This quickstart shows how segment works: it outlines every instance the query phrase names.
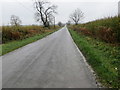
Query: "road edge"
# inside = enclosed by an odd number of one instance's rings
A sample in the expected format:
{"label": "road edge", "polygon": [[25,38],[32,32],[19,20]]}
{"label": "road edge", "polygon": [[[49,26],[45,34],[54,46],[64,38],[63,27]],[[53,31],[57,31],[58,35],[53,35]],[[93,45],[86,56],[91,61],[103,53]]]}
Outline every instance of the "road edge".
{"label": "road edge", "polygon": [[80,50],[77,46],[72,37],[66,25],[66,28],[68,31],[71,37],[71,39],[78,52],[79,52],[82,57],[85,64],[93,75],[95,79],[97,87],[99,88],[103,88],[105,86],[101,86],[103,85],[97,80],[97,74],[96,73],[91,66],[87,61],[84,56]]}

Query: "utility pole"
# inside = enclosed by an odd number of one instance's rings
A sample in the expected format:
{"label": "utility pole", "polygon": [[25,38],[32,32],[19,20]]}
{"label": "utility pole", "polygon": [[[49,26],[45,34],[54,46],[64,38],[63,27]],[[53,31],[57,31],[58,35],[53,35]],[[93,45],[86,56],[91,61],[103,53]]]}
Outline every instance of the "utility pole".
{"label": "utility pole", "polygon": [[54,29],[55,27],[55,16],[53,16],[54,18]]}

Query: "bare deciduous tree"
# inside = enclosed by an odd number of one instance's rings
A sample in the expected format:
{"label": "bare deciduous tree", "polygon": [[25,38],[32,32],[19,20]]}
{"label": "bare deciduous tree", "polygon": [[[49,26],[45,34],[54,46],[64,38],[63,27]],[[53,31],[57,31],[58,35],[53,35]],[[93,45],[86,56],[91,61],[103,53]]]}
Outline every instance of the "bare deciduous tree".
{"label": "bare deciduous tree", "polygon": [[63,25],[63,23],[62,22],[58,22],[58,24],[61,28]]}
{"label": "bare deciduous tree", "polygon": [[68,22],[65,24],[70,25],[71,23],[71,21],[69,19]]}
{"label": "bare deciduous tree", "polygon": [[84,14],[80,9],[76,9],[70,16],[70,18],[75,24],[76,26],[79,22],[80,21],[84,18]]}
{"label": "bare deciduous tree", "polygon": [[11,25],[16,26],[20,25],[22,22],[19,18],[18,16],[12,15],[11,14],[11,18],[10,21]]}
{"label": "bare deciduous tree", "polygon": [[53,14],[56,13],[57,13],[56,10],[57,6],[53,5],[52,6],[50,2],[46,2],[45,0],[35,0],[35,7],[37,11],[35,15],[37,21],[41,22],[44,26],[45,27],[49,27],[51,22],[52,22],[53,18]]}

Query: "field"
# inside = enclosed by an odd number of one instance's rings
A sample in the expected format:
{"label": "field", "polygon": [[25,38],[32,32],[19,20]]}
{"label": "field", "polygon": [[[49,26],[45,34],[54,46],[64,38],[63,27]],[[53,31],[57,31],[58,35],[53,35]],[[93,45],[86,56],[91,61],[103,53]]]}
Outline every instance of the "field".
{"label": "field", "polygon": [[52,27],[50,29],[46,28],[44,28],[41,26],[36,26],[32,25],[34,26],[20,26],[14,27],[16,26],[12,27],[14,26],[3,26],[2,29],[2,44],[0,46],[0,55],[3,55],[18,48],[33,42],[46,36],[59,29],[61,27],[56,26],[56,28]]}
{"label": "field", "polygon": [[93,70],[96,72],[97,76],[97,80],[103,84],[103,86],[108,87],[117,88],[120,86],[120,82],[119,71],[120,70],[119,65],[120,61],[119,60],[120,56],[119,51],[120,53],[120,38],[117,36],[120,35],[120,24],[118,24],[118,17],[110,17],[112,18],[107,18],[99,20],[98,20],[84,24],[76,25],[78,26],[73,25],[69,26],[69,29],[73,39],[86,58],[88,63],[92,66]]}

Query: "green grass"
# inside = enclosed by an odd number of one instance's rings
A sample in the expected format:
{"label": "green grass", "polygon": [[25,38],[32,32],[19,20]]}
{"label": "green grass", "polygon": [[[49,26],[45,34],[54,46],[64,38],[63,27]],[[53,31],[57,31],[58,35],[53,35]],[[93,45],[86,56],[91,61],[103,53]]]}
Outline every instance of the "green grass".
{"label": "green grass", "polygon": [[82,52],[86,58],[88,63],[90,64],[96,73],[98,77],[97,77],[99,82],[100,81],[103,85],[107,87],[118,88],[120,84],[120,82],[118,78],[118,72],[119,60],[118,60],[120,57],[118,54],[120,51],[120,47],[118,50],[118,47],[113,47],[108,44],[94,39],[90,37],[79,34],[76,31],[70,30],[70,32],[72,36],[73,39],[78,47]]}
{"label": "green grass", "polygon": [[0,55],[3,55],[14,50],[26,45],[33,42],[38,40],[54,32],[54,31],[50,32],[49,32],[41,34],[36,35],[32,37],[27,38],[22,40],[14,41],[0,45]]}

